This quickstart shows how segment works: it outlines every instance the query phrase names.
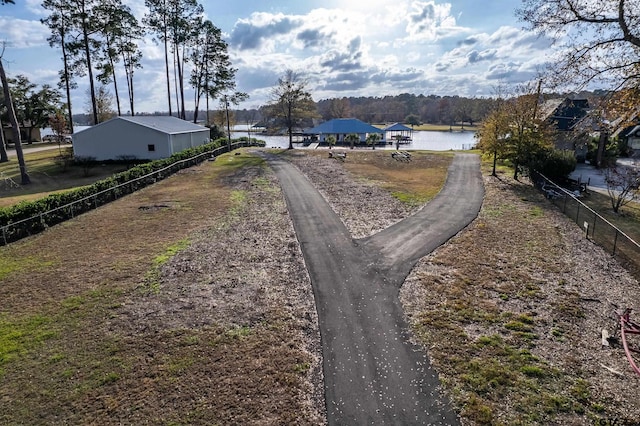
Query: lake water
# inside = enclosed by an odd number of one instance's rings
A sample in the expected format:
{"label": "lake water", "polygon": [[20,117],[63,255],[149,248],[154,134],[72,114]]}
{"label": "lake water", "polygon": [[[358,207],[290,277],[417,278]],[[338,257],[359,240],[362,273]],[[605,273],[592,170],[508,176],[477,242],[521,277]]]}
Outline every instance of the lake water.
{"label": "lake water", "polygon": [[[475,132],[471,131],[454,131],[450,132],[432,131],[415,131],[411,142],[399,145],[401,150],[432,150],[436,151],[465,150],[472,149],[476,143]],[[257,133],[252,133],[252,137],[266,141],[267,147],[274,148],[288,148],[288,136],[268,136]],[[395,149],[395,144],[393,145],[377,146],[376,149]],[[247,132],[233,132],[235,137],[247,136]],[[294,137],[294,148],[306,148],[300,143],[295,143]],[[372,149],[365,144],[361,144],[361,148]]]}
{"label": "lake water", "polygon": [[[47,127],[42,129],[41,130],[41,136],[43,137],[46,135],[52,135],[54,134],[51,128]],[[87,128],[92,127],[90,126],[81,126],[78,125],[74,126],[74,133],[78,132]]]}
{"label": "lake water", "polygon": [[[431,150],[435,151],[466,150],[472,149],[476,143],[475,132],[471,131],[413,131],[413,141],[408,143],[399,145],[401,150]],[[288,136],[269,136],[256,133],[251,133],[251,137],[266,141],[266,147],[275,148],[288,148]],[[237,125],[232,132],[234,137],[248,136],[245,125]],[[392,145],[376,146],[376,149],[395,149],[395,144]],[[42,136],[52,134],[51,129],[46,128],[41,131]],[[307,148],[301,143],[296,143],[294,137],[294,148]],[[76,132],[91,126],[73,126]],[[365,144],[361,144],[360,148],[371,148]]]}

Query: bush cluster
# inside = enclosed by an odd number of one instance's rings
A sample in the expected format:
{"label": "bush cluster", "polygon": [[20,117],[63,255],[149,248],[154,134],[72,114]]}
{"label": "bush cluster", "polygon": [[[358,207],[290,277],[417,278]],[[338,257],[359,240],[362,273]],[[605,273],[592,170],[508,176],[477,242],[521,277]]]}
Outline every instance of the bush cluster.
{"label": "bush cluster", "polygon": [[576,169],[577,161],[573,151],[565,150],[559,150],[555,149],[548,152],[546,156],[540,159],[533,164],[533,169],[541,173],[554,182],[562,182],[566,181],[570,174]]}
{"label": "bush cluster", "polygon": [[[169,158],[157,160],[137,165],[127,170],[98,181],[91,185],[61,193],[52,194],[38,200],[22,202],[10,207],[0,208],[0,228],[12,224],[16,225],[3,228],[0,237],[0,245],[6,244],[37,233],[47,228],[105,204],[165,178],[175,173],[181,169],[193,166],[207,159],[207,152],[216,155],[224,152],[228,142],[224,139],[217,139],[210,143],[176,153]],[[248,141],[248,138],[242,138],[234,142],[235,146],[264,145],[262,141]]]}

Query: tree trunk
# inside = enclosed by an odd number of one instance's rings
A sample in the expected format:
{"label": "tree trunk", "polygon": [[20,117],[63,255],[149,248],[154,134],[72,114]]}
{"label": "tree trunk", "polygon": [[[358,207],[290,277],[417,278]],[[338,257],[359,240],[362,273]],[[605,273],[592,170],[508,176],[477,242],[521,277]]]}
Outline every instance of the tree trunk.
{"label": "tree trunk", "polygon": [[123,51],[123,64],[125,64],[125,73],[127,85],[128,92],[129,104],[131,116],[135,116],[134,107],[134,102],[133,79],[134,67],[132,64],[132,60],[131,56],[126,54]]}
{"label": "tree trunk", "polygon": [[113,82],[116,100],[118,116],[122,116],[121,111],[120,99],[118,90],[117,81],[114,63],[113,59],[109,55],[109,60],[112,72]]}
{"label": "tree trunk", "polygon": [[289,146],[288,149],[293,149],[292,134],[293,123],[292,122],[293,119],[292,114],[292,107],[290,103],[287,105],[288,111],[287,118],[289,142]]}
{"label": "tree trunk", "polygon": [[598,146],[596,158],[596,162],[595,167],[599,169],[603,166],[603,160],[605,148],[608,140],[608,136],[606,132],[607,131],[601,131],[598,143]]}
{"label": "tree trunk", "polygon": [[209,126],[210,124],[210,120],[209,113],[210,115],[209,98],[209,94],[208,89],[207,87],[206,96],[206,125]]}
{"label": "tree trunk", "polygon": [[492,172],[491,176],[497,177],[496,171],[497,159],[497,150],[494,150],[493,157],[493,161]]}
{"label": "tree trunk", "polygon": [[171,117],[172,113],[171,89],[170,80],[169,64],[168,55],[168,43],[167,36],[166,27],[165,25],[164,36],[165,61],[166,74],[167,82],[167,88],[168,102],[169,114]]}
{"label": "tree trunk", "polygon": [[175,53],[176,48],[174,44],[173,49],[173,62],[174,92],[176,101],[177,115],[178,118],[182,118],[182,114],[180,108],[180,104],[179,100],[177,76],[178,76],[177,70],[176,57],[176,51]]}
{"label": "tree trunk", "polygon": [[87,22],[83,22],[83,41],[87,64],[87,68],[90,86],[91,99],[93,112],[93,117],[94,125],[99,124],[98,110],[97,106],[97,102],[95,92],[95,87],[91,59],[91,52],[89,44],[89,37],[88,33]]}
{"label": "tree trunk", "polygon": [[9,161],[6,149],[6,143],[4,135],[4,131],[1,120],[0,121],[0,163],[7,162]]}
{"label": "tree trunk", "polygon": [[3,87],[5,102],[7,108],[10,121],[12,128],[15,149],[19,164],[22,186],[31,183],[30,179],[27,173],[20,137],[19,127],[15,113],[7,80],[2,60],[0,57],[0,81]]}
{"label": "tree trunk", "polygon": [[71,103],[70,86],[70,78],[71,78],[68,64],[68,60],[66,50],[64,32],[64,28],[61,33],[61,44],[63,57],[64,67],[65,84],[67,101],[68,121],[68,125],[70,133],[73,134],[73,120]]}
{"label": "tree trunk", "polygon": [[179,49],[176,45],[176,53],[178,76],[179,89],[180,101],[180,118],[186,120],[185,100],[184,95],[184,65],[181,59]]}
{"label": "tree trunk", "polygon": [[[202,94],[203,90],[202,85],[202,81],[203,69],[201,68],[197,73],[198,77],[196,86],[194,92],[194,118],[193,123],[197,123],[199,112],[199,107]],[[203,57],[201,60],[204,68],[204,63],[205,59],[203,53]]]}

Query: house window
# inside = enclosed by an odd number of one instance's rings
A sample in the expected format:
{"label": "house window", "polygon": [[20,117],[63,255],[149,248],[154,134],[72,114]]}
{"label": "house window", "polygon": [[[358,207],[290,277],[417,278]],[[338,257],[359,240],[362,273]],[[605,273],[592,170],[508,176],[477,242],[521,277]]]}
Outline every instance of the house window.
{"label": "house window", "polygon": [[155,150],[155,144],[148,144],[148,151],[150,152],[154,152]]}

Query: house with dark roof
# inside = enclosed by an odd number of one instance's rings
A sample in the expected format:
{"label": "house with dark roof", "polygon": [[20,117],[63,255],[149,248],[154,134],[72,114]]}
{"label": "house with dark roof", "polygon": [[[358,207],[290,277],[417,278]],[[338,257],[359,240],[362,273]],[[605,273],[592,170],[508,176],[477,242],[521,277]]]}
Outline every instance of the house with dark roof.
{"label": "house with dark roof", "polygon": [[588,100],[584,99],[575,99],[565,98],[563,99],[552,99],[545,102],[540,106],[540,112],[544,121],[554,127],[557,132],[555,147],[562,150],[569,150],[574,152],[578,161],[584,161],[588,150],[589,130],[585,124],[589,119],[588,115],[590,110]]}
{"label": "house with dark roof", "polygon": [[380,134],[381,138],[380,143],[386,143],[385,138],[385,131],[357,119],[349,118],[341,118],[339,119],[333,119],[320,124],[312,128],[305,130],[305,134],[316,138],[320,143],[325,142],[328,136],[334,136],[336,139],[336,143],[340,144],[345,142],[345,137],[350,134],[356,134],[360,137],[360,142],[365,142],[369,134],[375,133]]}
{"label": "house with dark roof", "polygon": [[628,146],[632,151],[632,156],[637,156],[636,153],[640,153],[640,124],[627,131],[624,136],[626,137]]}
{"label": "house with dark roof", "polygon": [[169,157],[175,153],[208,143],[210,134],[208,128],[171,116],[120,116],[72,134],[74,156],[93,157],[98,161],[115,160],[122,158],[134,158],[142,160],[154,160]]}

